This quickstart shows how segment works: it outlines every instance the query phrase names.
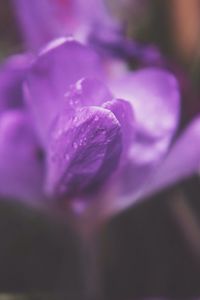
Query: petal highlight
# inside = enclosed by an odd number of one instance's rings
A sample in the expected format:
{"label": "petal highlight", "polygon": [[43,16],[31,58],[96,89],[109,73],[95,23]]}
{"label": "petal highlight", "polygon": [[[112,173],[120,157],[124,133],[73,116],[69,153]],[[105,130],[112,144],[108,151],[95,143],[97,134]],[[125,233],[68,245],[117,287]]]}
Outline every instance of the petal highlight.
{"label": "petal highlight", "polygon": [[200,115],[191,123],[177,140],[172,147],[170,151],[161,164],[155,173],[147,183],[146,187],[142,195],[145,196],[150,195],[166,187],[174,184],[192,175],[200,170]]}
{"label": "petal highlight", "polygon": [[119,180],[121,187],[120,191],[122,198],[131,197],[134,199],[157,167],[169,148],[171,141],[177,128],[179,117],[179,89],[175,78],[169,73],[159,69],[150,68],[132,73],[129,73],[129,75],[111,84],[111,90],[114,94],[130,101],[128,102],[133,106],[135,122],[135,136],[134,141],[129,148],[126,161]]}
{"label": "petal highlight", "polygon": [[62,107],[64,102],[64,95],[68,92],[69,86],[84,77],[101,77],[102,73],[99,62],[99,59],[95,52],[72,39],[66,38],[61,38],[53,41],[44,48],[36,60],[33,64],[28,76],[25,88],[26,98],[31,111],[36,122],[37,128],[42,139],[45,140],[50,125],[52,121],[57,115]]}

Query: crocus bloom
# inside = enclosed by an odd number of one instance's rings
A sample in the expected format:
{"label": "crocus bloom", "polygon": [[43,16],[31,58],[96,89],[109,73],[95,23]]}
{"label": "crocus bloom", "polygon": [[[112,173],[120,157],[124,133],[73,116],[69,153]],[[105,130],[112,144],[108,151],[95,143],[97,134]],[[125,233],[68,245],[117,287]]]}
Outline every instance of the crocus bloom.
{"label": "crocus bloom", "polygon": [[188,176],[197,171],[200,163],[200,118],[195,119],[180,137],[175,136],[179,120],[180,104],[179,89],[176,80],[173,75],[166,71],[158,68],[148,68],[133,72],[125,69],[118,69],[117,77],[108,73],[99,54],[92,49],[71,38],[60,38],[51,42],[34,57],[26,56],[16,56],[5,62],[1,69],[0,78],[1,111],[0,118],[0,195],[27,201],[63,201],[71,204],[82,203],[86,206],[99,201],[99,207],[103,215],[116,212],[130,205],[137,200]]}

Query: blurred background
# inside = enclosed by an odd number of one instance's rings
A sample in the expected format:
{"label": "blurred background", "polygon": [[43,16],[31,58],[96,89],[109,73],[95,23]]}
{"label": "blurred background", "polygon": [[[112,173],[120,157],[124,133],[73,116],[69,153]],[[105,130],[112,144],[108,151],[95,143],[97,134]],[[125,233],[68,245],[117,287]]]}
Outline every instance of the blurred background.
{"label": "blurred background", "polygon": [[[164,296],[171,299],[183,298],[192,299],[200,299],[200,183],[199,176],[193,177],[126,211],[111,220],[104,228],[100,237],[101,278],[105,299],[112,300],[144,299]],[[26,299],[61,299],[65,293],[69,295],[67,299],[80,299],[81,283],[81,257],[78,240],[67,225],[43,213],[15,204],[2,200],[0,204],[0,282],[1,300]],[[175,74],[183,74],[180,79],[182,83],[183,104],[180,130],[184,128],[195,115],[200,112],[200,0],[110,0],[108,4],[113,14],[121,18],[127,27],[127,36],[144,44],[150,44],[157,47],[172,65]],[[24,50],[10,1],[6,0],[0,0],[0,61],[9,54]],[[30,294],[25,297],[24,293]]]}

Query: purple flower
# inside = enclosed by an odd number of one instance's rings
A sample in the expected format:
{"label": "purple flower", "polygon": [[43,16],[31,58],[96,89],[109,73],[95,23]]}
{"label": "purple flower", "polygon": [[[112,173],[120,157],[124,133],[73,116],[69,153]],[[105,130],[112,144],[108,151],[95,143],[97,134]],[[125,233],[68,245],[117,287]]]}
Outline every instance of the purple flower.
{"label": "purple flower", "polygon": [[102,214],[111,214],[127,207],[136,201],[147,196],[192,174],[198,170],[200,163],[200,117],[195,119],[181,136],[175,136],[179,121],[180,104],[178,83],[173,75],[166,71],[158,68],[147,68],[133,72],[121,67],[117,63],[110,65],[115,71],[115,77],[97,52],[71,38],[60,38],[51,42],[35,57],[26,56],[10,58],[2,67],[0,75],[0,101],[1,105],[0,124],[0,195],[27,201],[58,201],[73,204],[77,209],[77,204],[92,205],[97,202]]}

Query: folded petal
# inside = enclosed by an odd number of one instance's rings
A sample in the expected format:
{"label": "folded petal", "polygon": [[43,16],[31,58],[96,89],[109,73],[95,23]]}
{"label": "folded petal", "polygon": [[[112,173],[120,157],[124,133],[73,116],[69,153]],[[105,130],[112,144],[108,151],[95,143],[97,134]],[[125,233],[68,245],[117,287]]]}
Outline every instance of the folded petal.
{"label": "folded petal", "polygon": [[52,121],[59,111],[63,104],[64,96],[68,91],[70,85],[84,77],[93,76],[99,78],[102,73],[99,62],[99,59],[95,52],[72,39],[60,38],[48,44],[46,48],[42,50],[39,56],[33,64],[28,76],[25,88],[25,92],[28,104],[32,112],[43,140],[47,132]]}
{"label": "folded petal", "polygon": [[17,110],[6,112],[0,116],[0,194],[1,196],[24,201],[35,201],[41,199],[43,178],[43,162],[40,156],[40,149],[31,127],[27,116],[24,112]]}
{"label": "folded petal", "polygon": [[47,189],[49,193],[63,198],[80,195],[82,193],[90,193],[94,190],[102,185],[111,175],[116,169],[118,165],[122,148],[121,133],[121,128],[119,123],[113,113],[109,110],[93,106],[94,107],[85,107],[77,111],[76,115],[70,120],[57,123],[57,127],[55,128],[49,148],[48,165],[49,166],[47,184]]}
{"label": "folded petal", "polygon": [[161,163],[156,172],[151,177],[148,181],[141,195],[142,197],[150,195],[166,187],[174,184],[192,175],[200,170],[200,116],[194,120],[177,140],[172,147],[169,153]]}
{"label": "folded petal", "polygon": [[28,68],[30,63],[31,57],[27,55],[16,55],[7,59],[0,67],[0,112],[4,111],[4,110],[13,108],[23,106],[23,98],[22,83],[25,77]]}

